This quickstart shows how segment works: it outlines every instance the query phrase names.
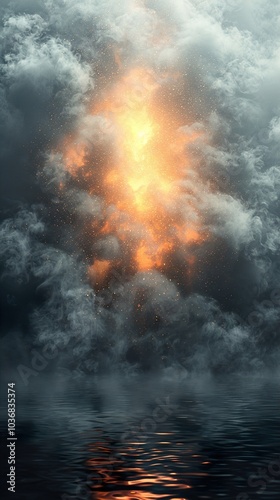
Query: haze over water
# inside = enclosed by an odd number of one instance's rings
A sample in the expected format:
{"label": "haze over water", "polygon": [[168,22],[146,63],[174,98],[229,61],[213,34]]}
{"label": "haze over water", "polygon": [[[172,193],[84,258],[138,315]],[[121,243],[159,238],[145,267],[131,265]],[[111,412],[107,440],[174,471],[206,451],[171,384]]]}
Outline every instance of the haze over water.
{"label": "haze over water", "polygon": [[[280,383],[269,379],[228,379],[212,381],[182,378],[179,384],[170,378],[143,377],[130,380],[113,378],[62,380],[44,379],[39,386],[28,387],[28,392],[19,391],[17,405],[17,499],[98,499],[132,499],[143,500],[166,499],[214,499],[221,498],[241,500],[259,498],[278,499],[280,485],[280,465],[279,446],[280,442],[279,417]],[[5,412],[2,407],[2,428],[5,433]]]}

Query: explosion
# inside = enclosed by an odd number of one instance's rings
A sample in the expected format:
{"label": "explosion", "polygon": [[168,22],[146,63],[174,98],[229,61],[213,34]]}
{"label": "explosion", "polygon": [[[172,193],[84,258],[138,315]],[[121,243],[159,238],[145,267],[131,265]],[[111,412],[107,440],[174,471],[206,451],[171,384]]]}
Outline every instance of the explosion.
{"label": "explosion", "polygon": [[189,161],[187,154],[187,146],[199,138],[202,132],[196,131],[191,133],[179,125],[171,112],[158,106],[156,98],[165,79],[172,78],[176,84],[177,75],[159,75],[143,66],[129,70],[114,86],[104,92],[97,104],[92,106],[86,120],[75,137],[67,138],[64,142],[64,166],[73,179],[86,181],[86,189],[91,196],[99,196],[103,201],[102,225],[93,220],[92,226],[99,239],[115,236],[121,249],[118,256],[113,259],[108,259],[103,256],[96,258],[89,270],[93,281],[100,282],[114,264],[123,265],[128,262],[135,272],[156,269],[164,272],[170,264],[170,257],[180,248],[189,248],[186,252],[188,265],[192,265],[195,257],[190,254],[190,249],[204,240],[206,236],[197,208],[192,204],[191,197],[184,187],[183,180],[188,175]]}

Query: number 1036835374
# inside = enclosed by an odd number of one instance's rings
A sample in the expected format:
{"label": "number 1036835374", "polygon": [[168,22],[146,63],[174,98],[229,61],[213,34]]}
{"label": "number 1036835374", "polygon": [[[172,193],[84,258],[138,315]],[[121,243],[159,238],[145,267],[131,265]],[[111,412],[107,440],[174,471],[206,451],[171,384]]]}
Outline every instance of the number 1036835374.
{"label": "number 1036835374", "polygon": [[8,459],[9,471],[7,475],[7,483],[8,491],[15,493],[15,489],[16,483],[15,474],[16,442],[17,438],[15,436],[15,407],[16,403],[15,392],[15,383],[8,383],[8,407],[7,411],[8,415],[8,435],[7,439]]}
{"label": "number 1036835374", "polygon": [[9,383],[8,386],[8,431],[9,435],[15,436],[14,435],[14,433],[12,435],[11,432],[12,431],[14,432],[15,428],[15,407],[16,409],[15,402],[15,383]]}

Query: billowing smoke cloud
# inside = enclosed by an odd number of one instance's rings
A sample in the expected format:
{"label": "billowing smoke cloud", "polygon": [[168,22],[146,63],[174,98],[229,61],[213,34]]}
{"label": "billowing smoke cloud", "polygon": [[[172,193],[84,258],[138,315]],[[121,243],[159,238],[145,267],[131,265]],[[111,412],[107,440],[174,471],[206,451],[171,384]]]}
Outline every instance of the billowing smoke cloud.
{"label": "billowing smoke cloud", "polygon": [[[2,2],[1,61],[1,158],[2,214],[0,252],[3,265],[2,280],[3,342],[9,351],[15,342],[26,347],[15,354],[15,363],[28,363],[31,349],[49,345],[61,352],[56,363],[69,368],[78,366],[85,372],[116,370],[161,369],[182,366],[189,370],[219,371],[277,366],[279,358],[279,216],[279,194],[280,177],[278,144],[280,137],[279,79],[280,75],[279,31],[280,8],[277,2],[260,0],[243,2],[238,0],[162,1],[48,1]],[[167,269],[137,270],[119,264],[124,251],[119,234],[97,234],[89,228],[99,227],[111,208],[98,184],[105,174],[117,133],[110,122],[92,109],[135,65],[149,67],[155,76],[157,107],[173,110],[181,133],[198,136],[184,149],[189,161],[188,173],[179,183],[185,195],[172,204],[160,199],[169,216],[195,221],[198,213],[205,239],[191,251],[176,249]],[[73,175],[65,166],[64,149],[69,140],[86,147],[86,172],[93,172],[94,193],[88,189],[86,176]],[[105,281],[96,288],[89,270],[94,262],[113,262]],[[195,267],[185,263],[195,258]],[[136,236],[131,231],[130,242]]]}

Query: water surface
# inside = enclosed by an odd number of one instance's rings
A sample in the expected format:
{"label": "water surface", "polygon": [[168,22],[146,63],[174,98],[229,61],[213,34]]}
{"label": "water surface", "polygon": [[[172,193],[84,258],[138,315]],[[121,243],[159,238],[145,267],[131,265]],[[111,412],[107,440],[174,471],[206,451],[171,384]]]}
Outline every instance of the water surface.
{"label": "water surface", "polygon": [[[29,500],[68,499],[126,500],[189,499],[278,499],[280,495],[280,420],[279,415],[280,383],[269,379],[227,379],[215,381],[182,379],[178,382],[166,378],[162,380],[154,377],[140,377],[129,380],[113,378],[93,380],[85,379],[64,382],[59,378],[41,379],[25,388],[17,388],[17,431],[16,498]],[[5,438],[5,408],[2,404],[2,428]]]}

